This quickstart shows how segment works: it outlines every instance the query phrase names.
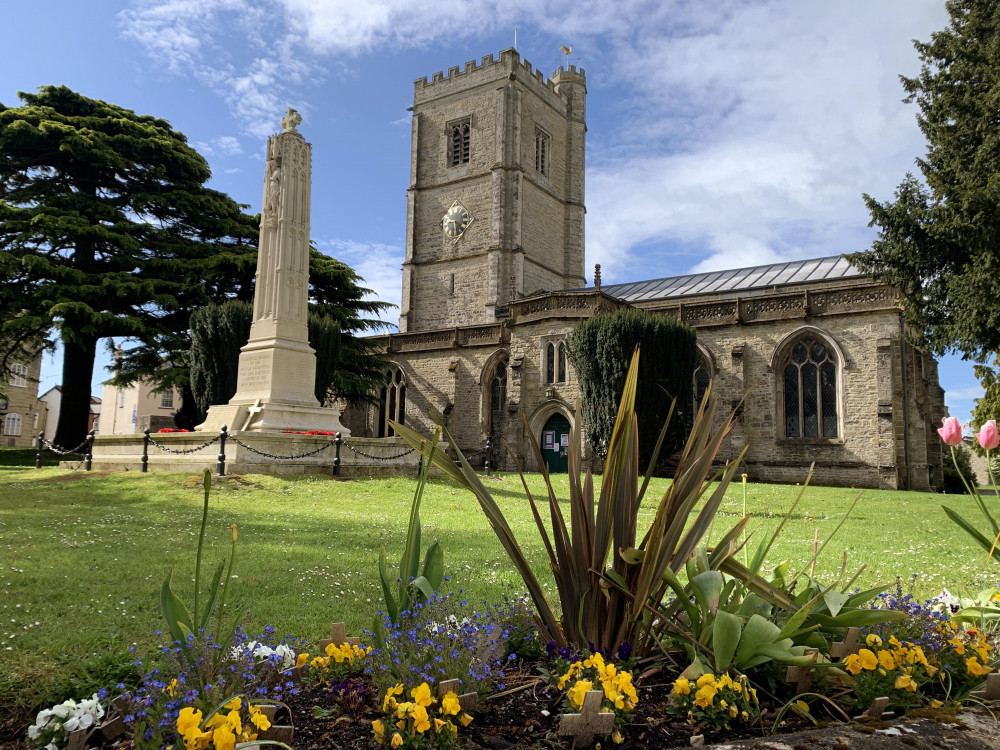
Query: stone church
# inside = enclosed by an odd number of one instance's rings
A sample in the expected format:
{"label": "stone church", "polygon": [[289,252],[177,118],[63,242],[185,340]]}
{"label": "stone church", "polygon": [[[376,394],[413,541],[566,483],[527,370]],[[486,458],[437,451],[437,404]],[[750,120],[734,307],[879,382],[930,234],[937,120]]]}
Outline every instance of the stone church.
{"label": "stone church", "polygon": [[[711,379],[720,399],[720,414],[743,400],[739,421],[720,458],[727,459],[749,444],[745,470],[753,481],[801,482],[814,461],[816,484],[928,490],[941,483],[942,453],[935,427],[946,412],[934,358],[906,343],[897,291],[864,277],[842,258],[833,257],[603,286],[597,269],[588,288],[584,260],[586,92],[585,72],[570,64],[546,78],[511,48],[500,53],[415,81],[405,255],[399,333],[382,337],[385,357],[393,363],[377,408],[347,410],[343,420],[356,436],[391,437],[390,419],[431,433],[430,409],[440,410],[461,450],[482,460],[486,440],[491,440],[493,466],[514,468],[500,447],[503,439],[536,470],[525,430],[532,431],[551,470],[563,470],[571,427],[579,427],[580,392],[565,344],[577,321],[599,313],[634,306],[673,316],[696,328],[701,361],[692,383],[691,399],[697,399]],[[586,443],[584,456],[596,464]]]}

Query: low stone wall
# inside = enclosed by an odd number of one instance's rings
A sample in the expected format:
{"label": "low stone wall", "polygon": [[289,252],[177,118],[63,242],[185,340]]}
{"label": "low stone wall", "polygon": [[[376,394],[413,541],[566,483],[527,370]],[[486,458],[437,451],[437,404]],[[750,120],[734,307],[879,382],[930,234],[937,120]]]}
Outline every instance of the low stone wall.
{"label": "low stone wall", "polygon": [[[332,474],[336,450],[332,436],[250,432],[234,432],[227,436],[225,448],[225,473],[230,474],[255,473],[277,475],[317,473]],[[349,438],[344,439],[340,452],[340,476],[344,478],[408,475],[416,476],[418,469],[417,454],[399,438]],[[152,434],[148,454],[148,471],[203,471],[206,467],[215,472],[219,456],[220,444],[218,436],[201,432]],[[93,445],[93,471],[142,471],[143,435],[98,435]],[[79,461],[65,462],[64,468],[79,468]]]}

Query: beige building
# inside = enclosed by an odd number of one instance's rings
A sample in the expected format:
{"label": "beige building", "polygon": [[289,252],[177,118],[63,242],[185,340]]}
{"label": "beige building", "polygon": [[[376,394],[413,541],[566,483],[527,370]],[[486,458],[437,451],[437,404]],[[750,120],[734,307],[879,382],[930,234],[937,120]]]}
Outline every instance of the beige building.
{"label": "beige building", "polygon": [[161,393],[153,393],[154,386],[148,383],[141,382],[126,388],[119,388],[105,383],[103,390],[100,435],[108,435],[142,433],[147,428],[154,432],[164,428],[170,429],[175,428],[174,413],[179,410],[181,404],[180,393],[175,389]]}
{"label": "beige building", "polygon": [[35,439],[39,430],[39,421],[45,417],[40,414],[38,395],[42,358],[40,351],[30,362],[11,365],[11,374],[6,385],[6,398],[0,397],[0,445],[7,447],[29,447],[35,444]]}
{"label": "beige building", "polygon": [[697,329],[701,362],[691,387],[694,399],[711,378],[725,407],[743,402],[740,421],[721,458],[732,457],[748,444],[746,470],[754,481],[801,482],[814,461],[816,483],[865,487],[931,489],[941,475],[942,453],[934,428],[946,410],[934,359],[906,344],[896,292],[861,275],[844,260],[834,257],[600,287],[585,288],[584,233],[585,73],[570,65],[546,78],[512,49],[415,82],[400,332],[383,338],[385,355],[393,363],[378,408],[346,411],[343,421],[356,436],[391,436],[390,419],[431,432],[430,410],[440,410],[462,451],[480,456],[488,439],[494,447],[491,462],[513,469],[500,447],[502,438],[534,469],[527,431],[538,440],[549,468],[564,468],[570,428],[578,426],[580,390],[566,352],[566,339],[581,318],[633,305],[676,317]]}

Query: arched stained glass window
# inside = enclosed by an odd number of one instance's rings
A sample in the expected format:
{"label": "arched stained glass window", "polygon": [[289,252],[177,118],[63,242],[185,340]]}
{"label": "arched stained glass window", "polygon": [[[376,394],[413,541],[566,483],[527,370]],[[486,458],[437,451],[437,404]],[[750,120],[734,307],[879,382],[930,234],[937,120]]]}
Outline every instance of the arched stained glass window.
{"label": "arched stained glass window", "polygon": [[839,431],[837,388],[837,362],[835,354],[829,346],[819,338],[807,337],[798,341],[790,348],[781,371],[783,398],[785,437],[794,438],[837,438]]}

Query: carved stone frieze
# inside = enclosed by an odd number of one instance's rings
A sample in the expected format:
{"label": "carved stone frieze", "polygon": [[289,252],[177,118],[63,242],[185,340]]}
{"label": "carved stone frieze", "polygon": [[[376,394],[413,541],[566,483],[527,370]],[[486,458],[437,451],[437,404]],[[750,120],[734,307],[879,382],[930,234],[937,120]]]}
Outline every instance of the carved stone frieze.
{"label": "carved stone frieze", "polygon": [[794,317],[800,317],[804,314],[806,301],[804,294],[790,295],[741,299],[740,319],[747,322],[763,320],[773,320]]}
{"label": "carved stone frieze", "polygon": [[818,314],[837,312],[870,311],[876,309],[891,309],[896,307],[898,299],[898,293],[890,287],[884,286],[859,288],[823,292],[813,292],[810,296],[810,306],[813,313]]}
{"label": "carved stone frieze", "polygon": [[724,325],[737,323],[737,300],[728,300],[730,301],[715,302],[693,305],[681,304],[681,321],[693,326],[706,325]]}

